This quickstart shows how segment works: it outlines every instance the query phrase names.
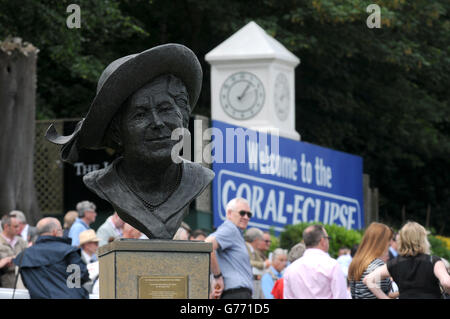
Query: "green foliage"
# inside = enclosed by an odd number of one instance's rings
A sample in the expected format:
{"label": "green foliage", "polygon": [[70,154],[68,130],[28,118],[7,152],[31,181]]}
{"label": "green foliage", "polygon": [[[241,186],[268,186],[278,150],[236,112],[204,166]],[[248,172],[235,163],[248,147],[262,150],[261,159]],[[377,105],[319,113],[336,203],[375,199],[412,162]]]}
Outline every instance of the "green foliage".
{"label": "green foliage", "polygon": [[271,244],[269,248],[269,251],[267,252],[273,252],[275,249],[280,247],[280,239],[272,234],[271,235]]}
{"label": "green foliage", "polygon": [[280,235],[280,247],[286,249],[290,249],[298,243],[302,241],[302,234],[305,228],[311,224],[305,223],[300,223],[298,224],[285,226],[284,230]]}
{"label": "green foliage", "polygon": [[450,142],[449,135],[450,103],[448,88],[450,65],[449,61],[450,25],[448,21],[449,1],[377,1],[381,8],[382,29],[368,29],[365,25],[365,20],[368,16],[364,8],[373,1],[343,1],[338,4],[334,1],[314,0],[288,10],[279,26],[278,35],[287,46],[293,49],[303,59],[298,71],[297,99],[298,111],[297,125],[304,139],[315,143],[361,155],[364,159],[365,171],[371,175],[372,184],[379,188],[381,196],[380,217],[389,224],[398,224],[402,205],[406,207],[407,217],[424,221],[427,204],[432,206],[432,217],[441,233],[446,225],[436,221],[448,219],[448,210],[450,206],[449,174],[446,168],[450,163]]}
{"label": "green foliage", "polygon": [[445,242],[438,238],[432,235],[429,235],[428,238],[429,241],[431,246],[431,254],[439,257],[444,258],[448,261],[450,261],[450,249],[447,248]]}
{"label": "green foliage", "polygon": [[48,117],[80,117],[86,113],[96,90],[97,81],[106,64],[124,54],[130,52],[123,46],[130,37],[136,40],[149,35],[131,17],[124,15],[120,10],[118,1],[100,0],[102,1],[82,0],[75,2],[80,6],[81,28],[69,29],[66,25],[66,20],[72,12],[66,12],[67,7],[74,1],[64,0],[53,1],[49,0],[41,1],[27,0],[17,1],[0,0],[0,38],[4,38],[9,35],[19,37],[39,48],[38,63],[37,118],[42,119]]}
{"label": "green foliage", "polygon": [[203,88],[195,113],[210,116],[210,69],[203,56],[247,23],[253,20],[300,58],[302,63],[296,68],[296,126],[304,141],[359,155],[364,158],[364,171],[371,175],[371,184],[380,190],[380,217],[386,224],[397,226],[401,224],[401,208],[405,206],[407,218],[424,222],[428,204],[431,208],[431,223],[438,233],[449,233],[450,215],[450,169],[450,89],[450,25],[449,20],[450,4],[449,0],[381,0],[376,2],[381,8],[381,29],[369,29],[366,24],[369,13],[365,10],[372,0],[293,0],[289,1],[257,0],[250,2],[235,0],[170,0],[83,0],[77,1],[81,8],[81,29],[67,29],[65,21],[67,17],[66,8],[72,1],[64,0],[20,1],[0,0],[0,40],[9,35],[21,37],[39,48],[37,118],[60,117],[78,117],[85,114],[95,94],[97,78],[107,64],[118,57],[141,51],[162,43],[175,42],[186,44],[199,56],[204,72]]}
{"label": "green foliage", "polygon": [[274,251],[275,249],[280,247],[280,238],[275,235],[275,231],[274,227],[270,227],[269,232],[271,239],[271,243],[268,251],[267,254]]}
{"label": "green foliage", "polygon": [[[324,226],[330,238],[329,255],[336,258],[339,250],[342,247],[346,247],[351,249],[355,244],[359,244],[362,238],[362,233],[358,231],[354,230],[348,230],[342,226],[334,225],[324,225]],[[285,231],[282,232],[280,236],[280,247],[287,249],[291,249],[293,246],[302,241],[302,236],[303,232],[306,228],[315,223],[300,223],[293,225],[289,225],[285,227]]]}

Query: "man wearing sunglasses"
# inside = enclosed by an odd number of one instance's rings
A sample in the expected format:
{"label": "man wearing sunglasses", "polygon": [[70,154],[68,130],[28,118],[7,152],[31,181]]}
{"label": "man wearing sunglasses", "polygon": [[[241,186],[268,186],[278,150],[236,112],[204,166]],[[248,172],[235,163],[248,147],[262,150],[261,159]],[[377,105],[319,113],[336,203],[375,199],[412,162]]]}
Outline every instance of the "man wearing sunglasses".
{"label": "man wearing sunglasses", "polygon": [[222,225],[220,225],[216,231],[206,238],[205,242],[211,242],[213,246],[213,250],[211,254],[211,270],[214,278],[212,284],[212,297],[216,299],[251,299],[253,286],[251,265],[243,234],[252,215],[248,201],[242,198],[234,198],[226,205],[226,219]]}

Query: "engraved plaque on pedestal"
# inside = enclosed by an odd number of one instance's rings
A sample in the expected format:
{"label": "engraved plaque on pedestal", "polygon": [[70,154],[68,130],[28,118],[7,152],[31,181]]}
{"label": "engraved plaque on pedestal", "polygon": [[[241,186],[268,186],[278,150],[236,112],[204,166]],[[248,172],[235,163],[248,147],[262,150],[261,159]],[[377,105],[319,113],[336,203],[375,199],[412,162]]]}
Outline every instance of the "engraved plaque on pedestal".
{"label": "engraved plaque on pedestal", "polygon": [[139,299],[187,299],[187,276],[175,276],[171,277],[167,276],[140,276],[138,285],[139,289]]}
{"label": "engraved plaque on pedestal", "polygon": [[172,298],[183,299],[207,299],[209,295],[210,254],[212,250],[212,243],[189,241],[155,240],[119,239],[99,248],[99,268],[100,298],[125,299],[151,299],[168,299]]}

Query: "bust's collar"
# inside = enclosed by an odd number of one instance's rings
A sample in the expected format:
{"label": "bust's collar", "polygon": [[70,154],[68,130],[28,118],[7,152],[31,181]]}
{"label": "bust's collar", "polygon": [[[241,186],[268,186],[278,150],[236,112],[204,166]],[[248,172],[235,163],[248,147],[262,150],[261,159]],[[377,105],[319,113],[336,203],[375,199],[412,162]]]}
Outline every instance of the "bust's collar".
{"label": "bust's collar", "polygon": [[122,158],[118,158],[110,165],[104,169],[87,174],[83,179],[88,187],[95,192],[101,197],[110,202],[126,222],[134,222],[142,226],[138,228],[146,228],[150,230],[151,234],[147,233],[141,229],[149,238],[172,239],[182,220],[186,213],[184,210],[192,200],[200,194],[208,185],[214,177],[214,173],[210,170],[197,163],[190,162],[183,159],[182,164],[182,175],[179,187],[174,192],[167,201],[151,212],[119,177],[117,171],[117,167]]}

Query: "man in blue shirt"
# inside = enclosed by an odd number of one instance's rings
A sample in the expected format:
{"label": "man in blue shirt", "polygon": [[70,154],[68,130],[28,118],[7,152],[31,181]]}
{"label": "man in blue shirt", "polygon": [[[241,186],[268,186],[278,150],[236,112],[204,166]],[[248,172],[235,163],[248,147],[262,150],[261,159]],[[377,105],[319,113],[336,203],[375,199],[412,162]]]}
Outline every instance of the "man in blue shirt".
{"label": "man in blue shirt", "polygon": [[82,201],[77,204],[76,209],[78,213],[79,217],[75,221],[71,227],[68,235],[72,240],[72,246],[79,247],[79,234],[84,231],[90,229],[90,224],[94,223],[97,215],[96,211],[96,207],[94,203],[87,201]]}
{"label": "man in blue shirt", "polygon": [[252,279],[252,270],[250,265],[250,261],[243,234],[252,215],[249,204],[244,198],[235,198],[228,203],[226,209],[226,220],[216,231],[206,238],[205,242],[211,242],[213,246],[213,250],[211,254],[211,269],[214,279],[212,283],[213,294],[214,298],[229,299],[251,299],[253,286]]}
{"label": "man in blue shirt", "polygon": [[271,293],[275,283],[278,279],[282,278],[283,272],[286,266],[287,262],[287,251],[280,248],[278,248],[273,251],[272,256],[272,264],[262,277],[261,280],[261,286],[263,293],[265,299],[273,299],[274,297]]}

